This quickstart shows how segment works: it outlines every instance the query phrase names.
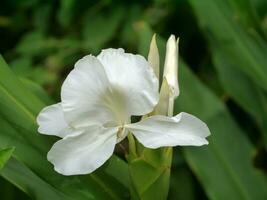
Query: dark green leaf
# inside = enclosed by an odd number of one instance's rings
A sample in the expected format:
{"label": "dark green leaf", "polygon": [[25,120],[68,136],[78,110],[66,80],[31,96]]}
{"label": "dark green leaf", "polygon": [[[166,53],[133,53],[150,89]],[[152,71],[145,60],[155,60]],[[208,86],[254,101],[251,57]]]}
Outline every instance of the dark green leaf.
{"label": "dark green leaf", "polygon": [[259,199],[265,200],[267,196],[266,187],[267,183],[266,179],[262,173],[253,166],[252,159],[252,155],[255,150],[242,131],[237,125],[229,114],[227,110],[220,100],[215,96],[183,65],[180,68],[180,86],[181,94],[176,102],[176,112],[181,111],[185,111],[194,114],[207,123],[210,129],[212,134],[208,139],[210,143],[208,146],[198,148],[196,147],[189,147],[185,148],[185,156],[190,166],[203,185],[208,195],[212,199],[252,199],[250,200]]}
{"label": "dark green leaf", "polygon": [[265,39],[256,30],[249,26],[250,23],[240,22],[240,20],[249,18],[243,16],[244,12],[241,13],[231,7],[238,5],[238,3],[234,4],[229,3],[232,1],[216,0],[218,1],[208,0],[199,1],[193,0],[189,0],[198,18],[199,23],[203,30],[217,40],[220,49],[222,49],[227,57],[232,59],[233,65],[242,71],[263,89],[267,92],[267,57],[266,59],[267,51],[267,44]]}
{"label": "dark green leaf", "polygon": [[124,12],[123,8],[119,7],[115,8],[112,12],[106,13],[100,13],[93,15],[88,15],[84,22],[84,26],[83,35],[84,44],[83,44],[85,49],[95,52],[103,48],[104,44],[111,40],[112,38],[116,33],[116,31],[123,17]]}
{"label": "dark green leaf", "polygon": [[3,168],[6,163],[10,158],[15,148],[11,147],[11,148],[0,149],[0,170]]}

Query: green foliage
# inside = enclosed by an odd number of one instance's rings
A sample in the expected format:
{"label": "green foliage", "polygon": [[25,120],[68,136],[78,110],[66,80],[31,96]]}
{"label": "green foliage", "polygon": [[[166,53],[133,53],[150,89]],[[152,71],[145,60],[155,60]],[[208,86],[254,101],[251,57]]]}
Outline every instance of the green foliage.
{"label": "green foliage", "polygon": [[147,200],[153,199],[158,200],[163,200],[167,198],[169,187],[170,170],[171,166],[172,158],[172,148],[162,148],[155,150],[148,149],[143,147],[139,142],[135,140],[131,134],[128,138],[130,147],[129,154],[127,158],[129,167],[129,173],[131,185],[131,195],[132,199],[136,200],[140,199]]}
{"label": "green foliage", "polygon": [[255,149],[247,139],[242,131],[234,121],[225,107],[216,96],[215,96],[201,83],[197,80],[183,64],[180,70],[181,76],[181,90],[184,91],[176,103],[177,107],[177,111],[183,110],[198,116],[207,123],[213,134],[210,138],[209,146],[198,149],[187,147],[185,149],[185,156],[190,166],[197,176],[205,188],[209,197],[213,199],[265,199],[267,196],[266,186],[267,180],[264,174],[254,169],[251,159]]}
{"label": "green foliage", "polygon": [[[194,0],[192,3],[197,12],[202,13],[199,17],[200,22],[205,30],[209,30],[207,36],[210,42],[211,49],[213,53],[213,57],[212,58],[220,79],[224,88],[246,111],[252,115],[259,125],[262,130],[263,137],[265,141],[265,145],[267,145],[267,133],[264,129],[267,111],[267,100],[266,91],[260,87],[265,87],[265,84],[257,84],[260,79],[259,77],[255,79],[251,76],[257,76],[253,69],[259,68],[266,69],[267,63],[266,55],[267,43],[263,36],[259,35],[263,33],[258,22],[250,9],[249,4],[237,2],[231,7],[231,4],[225,3],[225,9],[216,12],[216,19],[222,21],[220,24],[225,24],[224,29],[228,34],[223,34],[221,29],[217,28],[218,22],[216,22],[211,19],[211,15],[215,17],[212,13],[206,13],[201,4],[197,4]],[[215,2],[211,1],[208,5],[214,7],[213,11],[220,6],[220,1]],[[227,18],[238,14],[239,19],[235,19],[227,20]],[[259,72],[265,80],[267,76],[263,72]]]}
{"label": "green foliage", "polygon": [[12,148],[8,148],[2,149],[0,151],[0,170],[4,167],[5,163],[9,160],[14,150],[13,146]]}
{"label": "green foliage", "polygon": [[[22,195],[21,191],[34,199],[131,199],[156,199],[171,199],[179,200],[188,199],[192,200],[207,199],[221,200],[228,199],[267,199],[266,163],[267,131],[267,6],[266,0],[224,0],[142,1],[102,0],[98,1],[74,0],[45,1],[35,0],[3,0],[0,7],[0,51],[9,65],[0,56],[0,169],[0,184],[1,200],[28,199]],[[111,47],[123,47],[127,52],[140,53],[147,58],[149,43],[154,32],[157,36],[161,59],[161,75],[165,51],[165,41],[171,33],[180,37],[180,53],[182,60],[179,70],[180,95],[176,101],[175,112],[185,111],[194,114],[207,123],[211,130],[210,145],[203,147],[191,147],[168,149],[148,150],[134,140],[134,152],[127,150],[127,143],[122,151],[118,147],[115,155],[102,167],[94,173],[86,176],[62,176],[54,171],[51,164],[46,160],[46,154],[57,138],[43,136],[37,133],[36,116],[43,107],[59,101],[61,84],[78,59],[87,54],[97,54],[101,49]],[[124,160],[127,156],[128,166]],[[169,194],[169,178],[171,178]],[[170,167],[172,154],[173,161]]]}

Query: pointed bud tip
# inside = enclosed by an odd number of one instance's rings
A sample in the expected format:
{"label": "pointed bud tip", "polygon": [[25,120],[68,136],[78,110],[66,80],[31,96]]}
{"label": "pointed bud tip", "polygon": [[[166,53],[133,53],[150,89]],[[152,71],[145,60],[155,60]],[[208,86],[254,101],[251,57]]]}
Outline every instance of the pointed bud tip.
{"label": "pointed bud tip", "polygon": [[175,36],[174,34],[171,34],[167,41],[167,43],[171,42],[176,41]]}
{"label": "pointed bud tip", "polygon": [[156,34],[153,34],[150,45],[150,47],[148,55],[148,61],[151,65],[155,74],[157,77],[158,79],[159,77],[159,53],[156,40]]}

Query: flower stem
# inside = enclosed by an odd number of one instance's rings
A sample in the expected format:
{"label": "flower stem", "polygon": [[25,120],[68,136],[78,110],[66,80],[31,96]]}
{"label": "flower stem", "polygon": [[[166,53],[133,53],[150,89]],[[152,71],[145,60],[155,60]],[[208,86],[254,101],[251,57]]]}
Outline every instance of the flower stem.
{"label": "flower stem", "polygon": [[135,140],[132,134],[130,132],[127,137],[128,138],[129,146],[129,154],[133,154],[135,157],[137,155],[136,151],[136,147]]}

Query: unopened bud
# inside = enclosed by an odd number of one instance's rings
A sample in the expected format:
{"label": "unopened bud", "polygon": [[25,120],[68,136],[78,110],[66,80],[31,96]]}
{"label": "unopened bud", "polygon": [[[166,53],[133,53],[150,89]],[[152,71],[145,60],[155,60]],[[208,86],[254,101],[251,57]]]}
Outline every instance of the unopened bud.
{"label": "unopened bud", "polygon": [[157,78],[159,78],[159,67],[160,63],[158,62],[160,62],[159,57],[159,53],[156,41],[156,34],[154,34],[151,41],[150,46],[150,48],[148,56],[148,61],[151,65]]}
{"label": "unopened bud", "polygon": [[176,40],[174,35],[171,35],[168,40],[167,42],[166,49],[166,53],[165,60],[163,77],[166,78],[168,84],[170,89],[170,97],[174,98],[174,99],[179,95],[178,76],[178,38],[176,42]]}

